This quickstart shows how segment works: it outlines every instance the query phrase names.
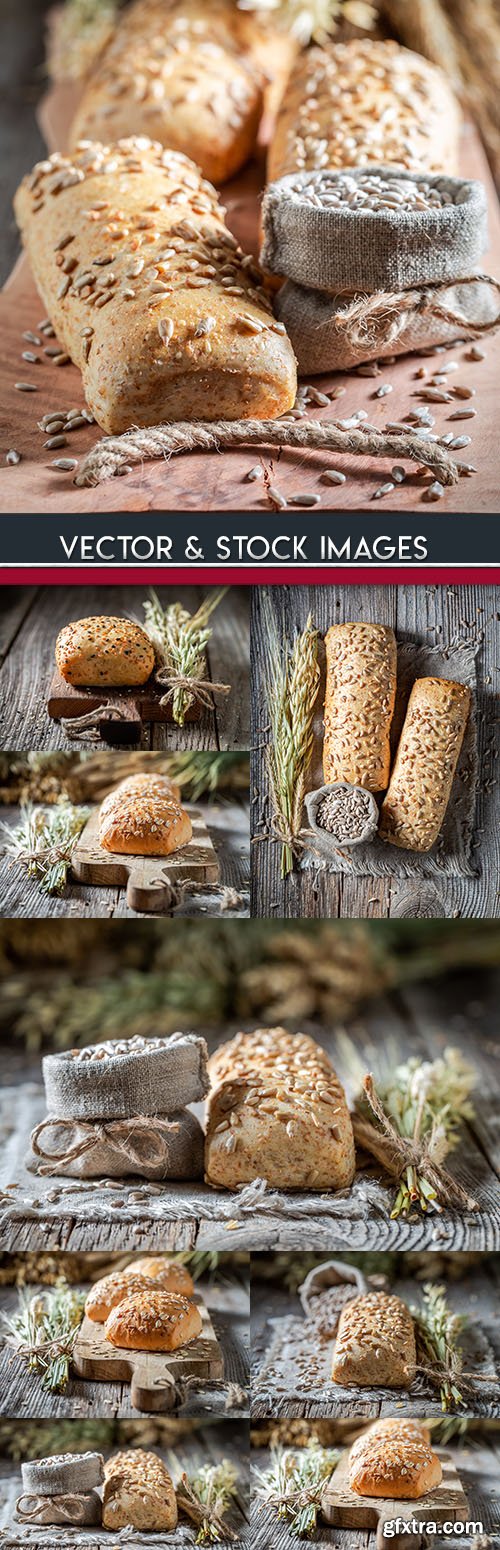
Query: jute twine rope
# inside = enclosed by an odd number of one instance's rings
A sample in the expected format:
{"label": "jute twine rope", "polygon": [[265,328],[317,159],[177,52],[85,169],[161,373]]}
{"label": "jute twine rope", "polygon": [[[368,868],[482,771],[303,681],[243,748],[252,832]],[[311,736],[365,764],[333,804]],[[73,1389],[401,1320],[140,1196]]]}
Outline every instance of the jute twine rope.
{"label": "jute twine rope", "polygon": [[[174,1128],[178,1130],[179,1126],[156,1118],[140,1116],[134,1119],[114,1120],[108,1124],[100,1122],[89,1123],[72,1119],[45,1118],[32,1132],[31,1143],[34,1154],[42,1160],[38,1172],[42,1174],[50,1173],[54,1164],[65,1165],[87,1154],[99,1152],[104,1145],[117,1159],[140,1166],[168,1167],[170,1153],[168,1138]],[[75,1144],[58,1152],[44,1150],[39,1141],[45,1129],[55,1127],[59,1130],[74,1129],[77,1124],[88,1132]]]}
{"label": "jute twine rope", "polygon": [[216,451],[237,446],[274,446],[317,450],[372,457],[404,457],[420,465],[425,465],[446,485],[454,485],[460,476],[457,465],[446,450],[413,433],[368,432],[343,429],[338,421],[301,423],[269,420],[243,420],[231,422],[181,422],[128,431],[117,437],[104,438],[96,444],[84,460],[74,482],[78,486],[96,485],[115,476],[131,472],[133,465],[160,458],[168,459],[174,455],[197,450]]}
{"label": "jute twine rope", "polygon": [[[415,314],[432,317],[436,321],[442,321],[457,329],[457,335],[462,331],[469,337],[478,337],[487,332],[493,331],[500,325],[500,311],[494,320],[473,322],[457,309],[448,307],[439,301],[438,292],[450,289],[451,283],[449,279],[427,288],[392,292],[381,291],[370,295],[355,295],[351,304],[333,315],[332,320],[335,327],[344,331],[350,344],[355,348],[370,344],[376,350],[377,343],[386,345],[395,342],[406,329],[415,322]],[[455,285],[476,285],[487,284],[500,294],[500,282],[485,274],[477,274],[454,282]]]}
{"label": "jute twine rope", "polygon": [[157,683],[167,688],[167,693],[159,700],[162,707],[167,706],[174,698],[177,691],[183,691],[187,693],[204,707],[210,710],[214,708],[214,694],[220,694],[225,695],[231,692],[231,685],[190,677],[167,667],[156,671],[156,679]]}
{"label": "jute twine rope", "polygon": [[[70,1524],[77,1524],[83,1521],[85,1509],[85,1504],[77,1495],[58,1495],[55,1502],[50,1498],[40,1498],[33,1494],[24,1493],[16,1500],[16,1513],[21,1521],[30,1522],[46,1522],[45,1514],[50,1506],[51,1512],[55,1504],[61,1517]],[[24,1503],[33,1503],[32,1507],[21,1505]]]}
{"label": "jute twine rope", "polygon": [[84,740],[92,738],[94,734],[99,732],[100,724],[107,721],[125,721],[127,717],[125,712],[114,706],[104,704],[96,710],[85,713],[77,717],[61,717],[61,726],[69,740]]}
{"label": "jute twine rope", "polygon": [[380,1130],[355,1112],[352,1117],[353,1129],[356,1142],[373,1155],[394,1178],[400,1179],[407,1168],[411,1167],[429,1183],[435,1191],[438,1201],[462,1209],[479,1210],[478,1203],[441,1164],[436,1163],[432,1155],[433,1132],[426,1141],[401,1136],[387,1116],[374,1088],[373,1078],[368,1074],[364,1079],[363,1090],[372,1111],[379,1123]]}
{"label": "jute twine rope", "polygon": [[214,1508],[202,1502],[193,1490],[185,1473],[183,1473],[176,1488],[177,1506],[198,1528],[207,1524],[212,1531],[211,1536],[213,1540],[222,1540],[234,1542],[238,1539],[238,1535],[232,1529],[225,1519],[220,1516]]}

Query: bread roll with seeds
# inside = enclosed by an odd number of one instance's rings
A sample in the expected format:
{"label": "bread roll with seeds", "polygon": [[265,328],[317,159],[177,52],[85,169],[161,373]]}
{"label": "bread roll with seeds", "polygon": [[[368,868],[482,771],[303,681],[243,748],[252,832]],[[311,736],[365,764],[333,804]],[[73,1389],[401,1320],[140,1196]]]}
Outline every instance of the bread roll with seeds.
{"label": "bread roll with seeds", "polygon": [[140,686],[150,678],[155,662],[154,650],[149,638],[140,626],[128,620],[105,615],[91,617],[73,622],[63,627],[56,640],[55,655],[57,667],[62,677],[73,686]]}
{"label": "bread roll with seeds", "polygon": [[252,257],[244,257],[226,226],[216,193],[190,160],[140,136],[110,146],[83,143],[70,157],[55,153],[23,180],[15,199],[16,214],[36,282],[63,349],[81,370],[85,397],[100,427],[112,434],[165,421],[261,418],[275,418],[293,405],[296,389],[296,362],[283,325],[276,320]]}
{"label": "bread roll with seeds", "polygon": [[363,166],[373,163],[399,166],[411,172],[445,172],[450,175],[458,170],[459,108],[444,73],[429,61],[393,42],[360,39],[350,42],[310,48],[300,56],[281,106],[268,158],[268,182],[295,172]]}
{"label": "bread roll with seeds", "polygon": [[349,1483],[352,1491],[364,1496],[400,1499],[419,1499],[441,1482],[442,1471],[439,1459],[432,1449],[427,1433],[417,1425],[391,1418],[392,1424],[378,1422],[359,1438],[352,1447],[350,1455]]}
{"label": "bread roll with seeds", "polygon": [[271,1187],[344,1190],[354,1178],[355,1158],[352,1126],[344,1092],[324,1050],[310,1037],[275,1028],[237,1035],[214,1054],[208,1065],[212,1089],[209,1097],[205,1157],[206,1182],[231,1189],[264,1176]]}
{"label": "bread roll with seeds", "polygon": [[163,787],[157,776],[146,777],[137,788],[134,777],[125,778],[103,801],[99,815],[99,845],[111,853],[135,855],[168,855],[188,844],[192,837],[192,825],[189,816],[170,793],[168,780]]}
{"label": "bread roll with seeds", "polygon": [[148,1278],[140,1273],[112,1272],[95,1283],[88,1294],[85,1303],[85,1312],[92,1322],[104,1323],[114,1308],[118,1306],[120,1302],[139,1292],[148,1292]]}
{"label": "bread roll with seeds", "polygon": [[180,1261],[165,1255],[155,1256],[137,1257],[123,1271],[124,1277],[139,1275],[151,1280],[158,1286],[165,1290],[178,1293],[186,1297],[192,1297],[194,1293],[194,1281],[185,1265]]}
{"label": "bread roll with seeds", "polygon": [[415,681],[410,694],[406,715],[391,775],[389,787],[382,805],[379,831],[381,838],[398,847],[420,852],[428,852],[437,840],[445,817],[471,706],[471,695],[468,687],[456,681],[434,678],[422,678]]}
{"label": "bread roll with seeds", "polygon": [[325,636],[326,660],[326,682],[324,728],[323,765],[325,783],[344,781],[375,793],[387,789],[390,771],[390,732],[395,703],[397,670],[397,650],[394,632],[387,626],[362,622],[351,622],[332,626]]}
{"label": "bread roll with seeds", "polygon": [[70,144],[75,145],[80,138],[115,140],[132,133],[146,135],[175,150],[189,155],[200,167],[204,175],[216,184],[226,182],[248,159],[254,150],[264,103],[264,89],[270,64],[280,96],[296,49],[291,39],[274,27],[269,19],[240,11],[232,0],[138,0],[119,15],[113,36],[90,75],[72,127]]}
{"label": "bread roll with seeds", "polygon": [[155,1288],[150,1281],[147,1288],[121,1300],[110,1313],[105,1324],[105,1337],[112,1344],[125,1349],[157,1351],[175,1351],[198,1337],[202,1329],[202,1321],[198,1307],[186,1297]]}
{"label": "bread roll with seeds", "polygon": [[332,1381],[344,1385],[355,1384],[368,1387],[409,1388],[415,1376],[416,1364],[416,1351],[413,1321],[408,1307],[396,1296],[377,1291],[351,1299],[343,1308],[340,1316],[332,1366]]}
{"label": "bread roll with seeds", "polygon": [[118,1453],[106,1462],[102,1521],[105,1528],[116,1530],[129,1526],[141,1530],[161,1531],[175,1529],[177,1525],[177,1505],[173,1482],[163,1462],[156,1454],[138,1448]]}

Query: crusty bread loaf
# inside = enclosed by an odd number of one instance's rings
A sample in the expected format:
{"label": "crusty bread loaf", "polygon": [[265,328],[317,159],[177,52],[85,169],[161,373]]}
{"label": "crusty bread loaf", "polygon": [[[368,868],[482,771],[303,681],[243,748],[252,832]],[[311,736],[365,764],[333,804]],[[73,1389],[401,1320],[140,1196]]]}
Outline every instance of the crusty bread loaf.
{"label": "crusty bread loaf", "polygon": [[189,159],[141,136],[108,146],[83,142],[70,157],[55,153],[23,180],[15,199],[16,214],[37,285],[62,346],[81,370],[85,397],[99,425],[111,434],[164,421],[257,418],[275,418],[293,405],[296,389],[296,363],[282,324],[276,322],[254,260],[243,256],[227,227],[215,191]]}
{"label": "crusty bread loaf", "polygon": [[140,626],[126,619],[103,615],[78,620],[63,627],[57,638],[55,650],[56,663],[61,676],[73,686],[131,686],[144,684],[151,675],[155,660],[152,643]]}
{"label": "crusty bread loaf", "polygon": [[440,1483],[442,1471],[439,1459],[432,1449],[428,1436],[418,1424],[394,1419],[389,1427],[387,1422],[377,1423],[357,1439],[351,1450],[349,1480],[351,1490],[363,1496],[402,1499],[419,1499]]}
{"label": "crusty bread loaf", "polygon": [[156,1454],[138,1448],[116,1454],[105,1465],[105,1480],[103,1500],[103,1524],[105,1528],[116,1530],[130,1526],[137,1529],[158,1531],[175,1529],[177,1525],[177,1506],[173,1482],[163,1462]]}
{"label": "crusty bread loaf", "polygon": [[313,1039],[278,1028],[259,1030],[251,1034],[240,1034],[219,1049],[208,1063],[212,1088],[209,1099],[205,1157],[206,1180],[211,1184],[231,1188],[264,1176],[270,1185],[284,1188],[343,1189],[350,1185],[354,1176],[355,1160],[352,1126],[344,1092],[326,1054]]}
{"label": "crusty bread loaf", "polygon": [[406,715],[391,775],[389,787],[382,806],[379,833],[383,839],[396,846],[418,852],[428,852],[437,839],[445,817],[471,705],[471,695],[468,687],[459,682],[435,678],[422,678],[415,681],[410,694]]}
{"label": "crusty bread loaf", "polygon": [[408,1388],[415,1377],[416,1361],[415,1335],[412,1317],[406,1305],[396,1296],[378,1292],[371,1292],[352,1299],[343,1308],[340,1316],[332,1367],[332,1379],[341,1385],[378,1386],[393,1388]]}
{"label": "crusty bread loaf", "polygon": [[424,58],[389,41],[357,40],[346,43],[329,44],[326,48],[314,47],[301,54],[282,103],[268,157],[268,179],[269,183],[294,172],[381,164],[396,165],[409,171],[445,172],[449,175],[457,170],[460,113],[445,74]]}
{"label": "crusty bread loaf", "polygon": [[192,836],[192,824],[189,816],[167,789],[158,790],[158,777],[151,777],[137,787],[134,776],[123,780],[118,787],[105,798],[101,806],[99,816],[99,842],[101,847],[112,853],[135,855],[169,855],[188,844]]}
{"label": "crusty bread loaf", "polygon": [[131,133],[145,135],[191,157],[214,184],[224,182],[242,166],[254,150],[263,106],[263,90],[269,65],[283,87],[293,55],[292,41],[270,24],[270,19],[242,12],[231,0],[137,0],[119,16],[112,38],[90,75],[71,130],[72,146],[81,138],[114,140]]}
{"label": "crusty bread loaf", "polygon": [[93,1322],[104,1323],[111,1311],[122,1301],[140,1291],[148,1291],[148,1279],[140,1273],[113,1272],[98,1281],[91,1289],[87,1296],[85,1303],[85,1313]]}
{"label": "crusty bread loaf", "polygon": [[195,1303],[185,1297],[156,1287],[150,1280],[147,1289],[134,1293],[122,1300],[110,1313],[105,1324],[105,1337],[113,1345],[127,1349],[157,1351],[174,1351],[187,1344],[200,1335],[202,1328],[201,1314]]}
{"label": "crusty bread loaf", "polygon": [[325,636],[326,658],[326,680],[323,761],[325,783],[343,781],[363,787],[375,793],[387,789],[390,770],[390,732],[395,703],[397,668],[397,651],[394,633],[389,627],[367,622],[350,622],[332,626]]}
{"label": "crusty bread loaf", "polygon": [[[165,774],[145,771],[126,777],[129,788],[137,793],[146,788],[157,795],[167,795],[179,802],[181,794],[181,789],[178,783]],[[114,790],[119,789],[115,786]]]}
{"label": "crusty bread loaf", "polygon": [[147,1257],[138,1256],[122,1271],[125,1277],[138,1275],[154,1281],[155,1285],[169,1291],[175,1292],[187,1297],[192,1297],[194,1290],[194,1281],[187,1268],[180,1260],[163,1255]]}

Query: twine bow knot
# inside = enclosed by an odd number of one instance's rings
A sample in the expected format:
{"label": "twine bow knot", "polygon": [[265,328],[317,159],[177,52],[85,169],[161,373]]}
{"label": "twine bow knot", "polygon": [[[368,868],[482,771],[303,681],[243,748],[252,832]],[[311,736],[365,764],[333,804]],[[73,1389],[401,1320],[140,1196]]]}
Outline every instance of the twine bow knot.
{"label": "twine bow knot", "polygon": [[[40,1175],[62,1173],[67,1165],[86,1155],[92,1156],[105,1148],[112,1158],[120,1162],[124,1160],[140,1169],[146,1167],[154,1170],[158,1177],[165,1176],[170,1160],[170,1139],[173,1131],[179,1131],[179,1125],[173,1122],[144,1116],[106,1122],[93,1122],[49,1116],[37,1125],[31,1134],[31,1143],[34,1154],[42,1160],[38,1169]],[[83,1132],[79,1140],[59,1151],[45,1149],[40,1144],[40,1138],[46,1129],[74,1130],[75,1125]]]}

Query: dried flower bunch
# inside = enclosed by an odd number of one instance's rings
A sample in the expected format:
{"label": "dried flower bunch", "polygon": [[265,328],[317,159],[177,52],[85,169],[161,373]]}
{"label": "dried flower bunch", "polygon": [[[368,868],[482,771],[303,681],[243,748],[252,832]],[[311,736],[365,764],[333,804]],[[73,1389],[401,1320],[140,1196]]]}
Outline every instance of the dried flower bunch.
{"label": "dried flower bunch", "polygon": [[3,823],[0,827],[6,837],[4,851],[20,864],[26,866],[29,877],[34,877],[40,880],[41,891],[48,894],[62,894],[66,885],[72,854],[77,841],[90,815],[90,808],[76,807],[67,802],[63,802],[50,810],[28,806],[23,810],[19,824],[13,829]]}
{"label": "dried flower bunch", "polygon": [[228,685],[216,685],[206,678],[206,649],[212,633],[209,621],[228,589],[224,588],[205,599],[193,616],[179,603],[169,604],[165,609],[153,589],[143,606],[145,618],[144,623],[145,629],[155,649],[157,665],[157,681],[167,686],[166,700],[171,701],[173,718],[178,725],[183,726],[187,712],[197,700],[209,709],[213,703],[212,696],[214,692],[228,692]]}
{"label": "dried flower bunch", "polygon": [[357,29],[370,30],[376,25],[377,9],[367,0],[237,0],[238,8],[272,15],[274,22],[293,35],[304,46],[310,42],[325,43],[331,35],[335,33],[343,21]]}
{"label": "dried flower bunch", "polygon": [[463,1392],[464,1384],[460,1387],[459,1382],[463,1368],[463,1355],[460,1342],[460,1337],[467,1323],[466,1316],[453,1313],[447,1303],[445,1285],[427,1283],[423,1288],[423,1300],[421,1305],[412,1307],[410,1311],[415,1322],[417,1339],[417,1352],[422,1363],[425,1374],[440,1394],[442,1410],[446,1412],[452,1408],[466,1403]]}
{"label": "dried flower bunch", "polygon": [[24,1288],[19,1290],[19,1311],[11,1317],[2,1316],[7,1330],[6,1341],[26,1366],[28,1371],[40,1377],[42,1390],[46,1392],[63,1393],[68,1383],[71,1355],[83,1314],[85,1295],[69,1287],[62,1276],[52,1288],[31,1296]]}
{"label": "dried flower bunch", "polygon": [[443,1203],[464,1209],[476,1209],[476,1203],[444,1168],[445,1157],[457,1145],[461,1123],[474,1115],[470,1095],[477,1082],[477,1074],[457,1049],[447,1048],[442,1056],[431,1062],[414,1057],[396,1066],[386,1078],[378,1080],[376,1090],[372,1076],[365,1074],[361,1091],[356,1100],[353,1126],[358,1144],[376,1157],[388,1173],[399,1181],[391,1214],[393,1218],[406,1214],[416,1205],[422,1210],[441,1211]]}
{"label": "dried flower bunch", "polygon": [[265,1471],[255,1468],[254,1473],[258,1482],[257,1493],[262,1503],[276,1510],[278,1520],[286,1520],[292,1537],[312,1538],[315,1531],[322,1492],[341,1455],[338,1451],[323,1447],[314,1437],[306,1448],[299,1450],[284,1450],[278,1447],[272,1449],[270,1468]]}
{"label": "dried flower bunch", "polygon": [[224,1518],[224,1514],[236,1497],[238,1489],[238,1475],[234,1465],[226,1457],[217,1465],[205,1465],[189,1478],[184,1472],[176,1486],[176,1495],[178,1507],[193,1523],[198,1530],[195,1544],[213,1544],[223,1541],[234,1541],[238,1537]]}

